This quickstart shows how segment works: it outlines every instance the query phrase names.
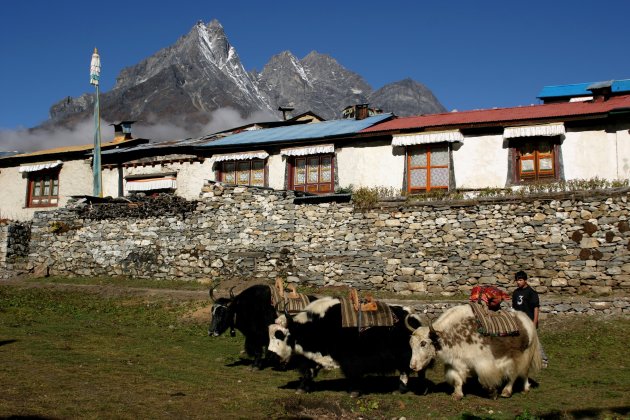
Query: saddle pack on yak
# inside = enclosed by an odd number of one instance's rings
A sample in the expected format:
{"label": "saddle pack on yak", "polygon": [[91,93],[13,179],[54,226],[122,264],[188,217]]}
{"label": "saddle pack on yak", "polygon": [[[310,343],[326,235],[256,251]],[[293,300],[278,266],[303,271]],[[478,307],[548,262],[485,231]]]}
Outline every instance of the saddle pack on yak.
{"label": "saddle pack on yak", "polygon": [[310,300],[308,296],[304,294],[297,293],[295,285],[292,284],[288,285],[289,292],[284,288],[284,284],[281,278],[278,276],[274,286],[270,286],[271,292],[271,304],[281,312],[286,310],[289,314],[294,314],[300,312],[309,304]]}
{"label": "saddle pack on yak", "polygon": [[512,299],[510,295],[502,290],[494,286],[475,286],[471,291],[469,302],[477,321],[479,327],[478,332],[483,335],[498,336],[518,335],[519,331],[516,321],[510,312],[505,310],[501,310],[501,302]]}
{"label": "saddle pack on yak", "polygon": [[370,294],[361,299],[356,289],[350,289],[349,296],[340,298],[342,315],[342,327],[356,327],[360,330],[376,326],[390,326],[394,325],[395,317],[390,308],[386,303],[375,300]]}

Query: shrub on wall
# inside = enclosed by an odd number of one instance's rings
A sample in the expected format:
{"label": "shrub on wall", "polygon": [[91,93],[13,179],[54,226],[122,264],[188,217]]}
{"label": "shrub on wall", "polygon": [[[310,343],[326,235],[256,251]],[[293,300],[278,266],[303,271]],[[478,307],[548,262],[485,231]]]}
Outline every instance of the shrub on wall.
{"label": "shrub on wall", "polygon": [[373,208],[379,200],[378,190],[375,188],[360,187],[353,192],[352,196],[352,200],[356,209],[363,210]]}

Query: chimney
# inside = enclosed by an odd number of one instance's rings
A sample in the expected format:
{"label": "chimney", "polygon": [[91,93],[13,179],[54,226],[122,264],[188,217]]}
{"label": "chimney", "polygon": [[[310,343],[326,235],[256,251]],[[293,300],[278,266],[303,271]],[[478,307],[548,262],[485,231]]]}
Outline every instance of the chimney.
{"label": "chimney", "polygon": [[369,108],[369,104],[365,103],[366,104],[359,104],[347,106],[341,113],[342,119],[352,119],[361,120],[366,118],[372,116],[383,113],[382,109],[378,108]]}
{"label": "chimney", "polygon": [[357,104],[356,107],[356,111],[355,116],[356,120],[361,120],[367,118],[369,115],[369,111],[368,104]]}
{"label": "chimney", "polygon": [[591,84],[586,88],[593,93],[593,102],[603,102],[609,99],[612,93],[612,88],[613,80],[609,81],[601,82]]}
{"label": "chimney", "polygon": [[289,113],[295,109],[292,107],[283,107],[281,106],[277,109],[282,112],[283,116],[283,120],[286,121],[287,119],[287,113]]}
{"label": "chimney", "polygon": [[109,125],[113,125],[115,130],[113,143],[117,143],[122,142],[133,138],[131,134],[131,125],[137,121],[120,121],[122,122],[113,123]]}

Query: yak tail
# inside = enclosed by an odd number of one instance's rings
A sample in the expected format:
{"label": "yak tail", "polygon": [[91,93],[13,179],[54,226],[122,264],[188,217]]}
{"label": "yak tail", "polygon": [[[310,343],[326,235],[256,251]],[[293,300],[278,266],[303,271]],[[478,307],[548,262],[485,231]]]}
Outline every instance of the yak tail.
{"label": "yak tail", "polygon": [[542,368],[543,363],[542,356],[541,347],[538,335],[537,333],[533,338],[533,342],[531,344],[531,351],[533,352],[529,368],[529,375],[534,375],[539,372]]}

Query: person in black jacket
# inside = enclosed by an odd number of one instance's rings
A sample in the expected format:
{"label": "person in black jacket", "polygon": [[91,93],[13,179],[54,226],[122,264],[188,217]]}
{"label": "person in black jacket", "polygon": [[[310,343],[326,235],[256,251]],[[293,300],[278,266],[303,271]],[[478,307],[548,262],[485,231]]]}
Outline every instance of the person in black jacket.
{"label": "person in black jacket", "polygon": [[[512,307],[516,310],[524,312],[530,317],[537,329],[539,324],[539,309],[540,305],[538,293],[530,286],[527,281],[528,277],[525,271],[518,271],[515,275],[515,280],[517,284],[517,288],[512,295]],[[543,361],[543,367],[547,367],[548,363],[548,359],[541,344],[540,348]]]}

